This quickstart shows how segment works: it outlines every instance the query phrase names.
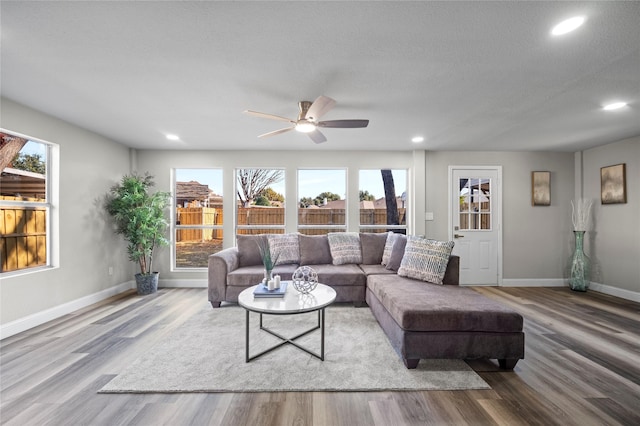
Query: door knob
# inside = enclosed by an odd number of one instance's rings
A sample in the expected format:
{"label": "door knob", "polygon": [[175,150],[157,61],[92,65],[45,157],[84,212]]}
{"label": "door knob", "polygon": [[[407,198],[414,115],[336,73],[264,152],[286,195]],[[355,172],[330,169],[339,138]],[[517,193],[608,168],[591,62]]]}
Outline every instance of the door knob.
{"label": "door knob", "polygon": [[464,236],[465,235],[455,234],[454,233],[454,238],[463,238]]}

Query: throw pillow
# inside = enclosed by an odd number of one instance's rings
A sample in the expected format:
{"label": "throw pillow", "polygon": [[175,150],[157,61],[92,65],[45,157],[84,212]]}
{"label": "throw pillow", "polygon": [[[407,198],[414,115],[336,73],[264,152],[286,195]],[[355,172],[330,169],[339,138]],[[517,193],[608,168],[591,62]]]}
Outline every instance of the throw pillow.
{"label": "throw pillow", "polygon": [[272,257],[276,259],[275,265],[292,264],[300,264],[300,256],[298,234],[268,234],[269,243],[269,247]]}
{"label": "throw pillow", "polygon": [[362,252],[362,264],[372,265],[375,264],[381,264],[383,252],[387,237],[386,233],[361,233],[359,234]]}
{"label": "throw pillow", "polygon": [[437,284],[442,284],[444,276],[451,252],[454,245],[453,240],[448,242],[425,239],[413,236],[409,236],[406,243],[405,252],[398,270],[398,275],[421,280]]}
{"label": "throw pillow", "polygon": [[332,260],[328,237],[327,235],[321,235],[311,236],[300,234],[298,236],[299,241],[300,261],[300,265],[331,264]]}
{"label": "throw pillow", "polygon": [[261,235],[237,235],[237,244],[239,255],[239,267],[258,265],[262,265],[262,260],[260,254],[258,243],[258,239],[263,237]]}
{"label": "throw pillow", "polygon": [[390,257],[386,265],[386,269],[396,271],[398,271],[402,260],[404,256],[407,239],[406,235],[396,234],[397,235],[393,244]]}
{"label": "throw pillow", "polygon": [[329,233],[328,237],[332,259],[334,265],[349,264],[358,264],[362,263],[362,252],[360,242],[359,234],[354,232],[345,232],[341,233]]}
{"label": "throw pillow", "polygon": [[390,231],[387,233],[387,237],[384,248],[381,263],[383,265],[387,265],[388,262],[390,257],[393,245],[394,242],[397,237],[398,234],[397,234]]}

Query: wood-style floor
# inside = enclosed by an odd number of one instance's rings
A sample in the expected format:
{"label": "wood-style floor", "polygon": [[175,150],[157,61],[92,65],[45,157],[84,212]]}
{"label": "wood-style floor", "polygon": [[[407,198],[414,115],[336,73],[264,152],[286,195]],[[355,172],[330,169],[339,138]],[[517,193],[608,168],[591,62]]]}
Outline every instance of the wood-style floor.
{"label": "wood-style floor", "polygon": [[513,307],[525,317],[526,359],[520,361],[513,372],[499,371],[492,362],[468,362],[491,385],[491,390],[459,391],[318,393],[155,394],[96,394],[102,386],[200,309],[206,301],[206,289],[164,289],[154,296],[142,297],[129,293],[1,341],[1,389],[0,420],[3,425],[346,425],[426,425],[430,424],[513,425],[640,425],[640,304],[593,292],[576,293],[564,288],[476,288],[479,292]]}

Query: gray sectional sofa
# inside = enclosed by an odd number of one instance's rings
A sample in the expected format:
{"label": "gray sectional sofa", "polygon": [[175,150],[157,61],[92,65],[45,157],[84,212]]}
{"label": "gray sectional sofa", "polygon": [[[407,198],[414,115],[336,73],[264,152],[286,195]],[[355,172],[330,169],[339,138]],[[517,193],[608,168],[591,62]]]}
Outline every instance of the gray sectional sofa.
{"label": "gray sectional sofa", "polygon": [[[273,270],[285,280],[289,280],[298,266],[309,265],[318,273],[320,282],[329,285],[337,291],[337,302],[351,302],[358,306],[368,305],[396,351],[408,368],[416,368],[420,359],[440,358],[457,359],[497,359],[503,369],[513,369],[519,359],[524,359],[523,319],[520,314],[468,288],[459,286],[459,257],[448,254],[445,247],[441,253],[435,251],[433,256],[423,256],[425,251],[423,241],[432,241],[388,233],[342,233],[317,236],[287,234],[282,242],[288,253]],[[236,302],[241,291],[261,281],[265,273],[256,241],[259,236],[240,235],[236,247],[228,248],[210,256],[208,267],[208,299],[215,309],[223,302]],[[431,259],[440,256],[440,264],[435,266],[435,271],[424,274],[421,268],[433,268]],[[352,239],[343,245],[335,241],[348,237]],[[411,252],[418,255],[418,262],[411,258]],[[354,248],[355,239],[359,253]]]}

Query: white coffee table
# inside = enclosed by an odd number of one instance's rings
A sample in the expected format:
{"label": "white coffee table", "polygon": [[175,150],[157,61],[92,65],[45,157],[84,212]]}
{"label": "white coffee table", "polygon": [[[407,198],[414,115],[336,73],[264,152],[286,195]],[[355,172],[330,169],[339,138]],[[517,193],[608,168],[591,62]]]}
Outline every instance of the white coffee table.
{"label": "white coffee table", "polygon": [[[286,344],[290,344],[323,361],[324,359],[325,308],[336,300],[336,291],[327,285],[319,283],[315,289],[309,294],[302,294],[294,289],[292,282],[288,282],[288,287],[283,298],[255,298],[253,292],[257,286],[253,286],[242,291],[238,297],[238,302],[246,311],[246,362],[249,362]],[[293,315],[311,312],[318,311],[318,324],[311,328],[291,338],[286,337],[263,326],[263,314],[274,315]],[[260,329],[282,340],[280,343],[251,357],[249,352],[250,330],[249,324],[250,312],[259,313]],[[294,341],[318,329],[320,330],[321,346],[320,354],[314,353]]]}

